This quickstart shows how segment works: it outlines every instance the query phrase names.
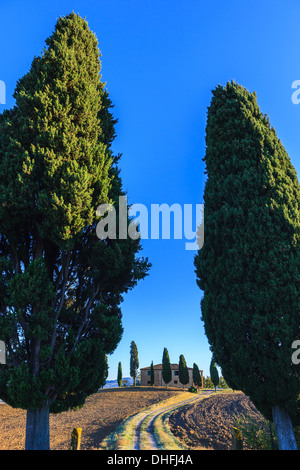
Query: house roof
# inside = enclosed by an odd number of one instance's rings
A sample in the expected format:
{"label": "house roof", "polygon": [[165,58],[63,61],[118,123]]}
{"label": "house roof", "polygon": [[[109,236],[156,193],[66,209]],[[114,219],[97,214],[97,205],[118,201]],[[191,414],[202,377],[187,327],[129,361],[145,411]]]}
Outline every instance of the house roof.
{"label": "house roof", "polygon": [[[158,364],[153,366],[154,370],[162,370],[162,364]],[[171,369],[173,370],[177,370],[179,369],[179,365],[177,364],[171,364]],[[151,367],[149,365],[148,367],[144,367],[139,370],[150,370]],[[188,367],[188,369],[192,370],[192,368]]]}

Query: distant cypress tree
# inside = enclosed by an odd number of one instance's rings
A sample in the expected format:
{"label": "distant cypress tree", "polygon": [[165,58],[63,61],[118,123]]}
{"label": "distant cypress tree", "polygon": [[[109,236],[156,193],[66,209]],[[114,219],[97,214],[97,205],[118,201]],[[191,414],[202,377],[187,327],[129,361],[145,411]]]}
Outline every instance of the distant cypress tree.
{"label": "distant cypress tree", "polygon": [[[195,259],[197,282],[204,295],[201,303],[202,317],[213,355],[230,387],[244,391],[267,419],[274,419],[278,439],[284,433],[288,438],[279,445],[289,448],[295,448],[291,419],[294,425],[300,423],[299,402],[300,376],[299,367],[291,362],[291,346],[294,340],[299,338],[300,287],[300,189],[297,175],[288,155],[270,123],[268,117],[259,110],[255,93],[250,93],[240,85],[230,81],[225,87],[219,86],[214,90],[207,116],[205,157],[207,178],[204,195],[205,213],[204,224],[205,242]],[[290,431],[282,433],[280,423],[286,424]]]}
{"label": "distant cypress tree", "polygon": [[164,348],[163,352],[162,363],[162,377],[168,388],[168,384],[171,382],[172,378],[172,370],[170,362],[169,354],[167,348]]}
{"label": "distant cypress tree", "polygon": [[121,387],[122,385],[122,366],[120,361],[118,364],[118,369],[117,378],[118,386]]}
{"label": "distant cypress tree", "polygon": [[139,366],[138,351],[136,344],[133,340],[131,343],[130,350],[130,376],[133,378],[134,382],[134,386],[136,386],[136,379]]}
{"label": "distant cypress tree", "polygon": [[202,386],[202,381],[201,376],[198,365],[195,362],[193,365],[193,381],[196,386],[197,387],[201,388]]}
{"label": "distant cypress tree", "polygon": [[189,383],[189,373],[187,365],[185,359],[183,355],[180,355],[179,362],[179,380],[180,382],[183,386]]}
{"label": "distant cypress tree", "polygon": [[216,392],[216,387],[218,386],[219,382],[219,375],[218,370],[215,363],[213,359],[212,358],[210,365],[210,377]]}
{"label": "distant cypress tree", "polygon": [[151,362],[150,371],[150,381],[152,387],[154,384],[154,370],[153,361]]}

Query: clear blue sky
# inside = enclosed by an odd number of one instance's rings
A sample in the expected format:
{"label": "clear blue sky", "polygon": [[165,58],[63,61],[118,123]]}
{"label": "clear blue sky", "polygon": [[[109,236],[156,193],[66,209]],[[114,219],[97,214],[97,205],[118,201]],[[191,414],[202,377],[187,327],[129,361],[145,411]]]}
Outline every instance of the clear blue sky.
{"label": "clear blue sky", "polygon": [[[54,0],[50,2],[11,0],[0,4],[0,36],[1,46],[0,79],[7,84],[7,105],[0,105],[0,111],[13,105],[12,97],[17,80],[28,71],[33,57],[41,53],[47,37],[52,34],[57,18],[73,11],[86,18],[90,27],[97,35],[102,56],[102,75],[114,104],[115,117],[119,119],[114,150],[123,154],[121,165],[124,187],[128,191],[129,203],[141,203],[150,208],[150,203],[194,204],[203,202],[204,179],[202,158],[205,152],[205,134],[206,114],[211,98],[211,90],[219,83],[223,85],[233,79],[251,91],[256,91],[261,110],[268,114],[299,175],[299,130],[300,106],[292,103],[292,81],[300,79],[300,3],[296,0],[258,0],[217,0],[213,2],[202,0]],[[116,378],[118,361],[122,362],[123,376],[129,376],[129,347],[132,340],[137,343],[141,367],[161,362],[164,347],[168,348],[171,362],[177,362],[180,354],[184,355],[189,366],[195,362],[208,375],[211,356],[201,320],[200,303],[202,294],[196,285],[193,263],[194,252],[185,250],[183,240],[143,240],[143,255],[148,256],[153,265],[149,276],[127,295],[122,306],[124,331],[123,339],[113,355],[109,357],[109,379]]]}

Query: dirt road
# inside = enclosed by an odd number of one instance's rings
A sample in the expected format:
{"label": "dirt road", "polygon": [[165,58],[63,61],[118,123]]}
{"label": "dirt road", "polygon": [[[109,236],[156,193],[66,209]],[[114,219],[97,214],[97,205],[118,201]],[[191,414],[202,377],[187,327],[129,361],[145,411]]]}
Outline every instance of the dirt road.
{"label": "dirt road", "polygon": [[[206,398],[213,391],[204,391],[196,396],[187,392],[183,393],[176,398],[171,398],[165,402],[163,402],[148,408],[134,415],[124,422],[120,429],[107,438],[102,444],[104,449],[131,450],[154,450],[169,449],[170,442],[166,443],[160,435],[158,440],[154,428],[157,419],[169,413],[170,411],[178,409],[187,405],[191,405]],[[178,448],[172,435],[171,444],[174,448]],[[162,426],[156,430],[162,431]]]}

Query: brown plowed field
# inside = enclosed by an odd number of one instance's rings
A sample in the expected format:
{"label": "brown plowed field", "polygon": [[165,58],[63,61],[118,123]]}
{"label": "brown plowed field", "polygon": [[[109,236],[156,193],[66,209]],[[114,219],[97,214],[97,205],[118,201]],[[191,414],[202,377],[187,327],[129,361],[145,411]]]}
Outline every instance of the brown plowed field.
{"label": "brown plowed field", "polygon": [[[170,389],[143,387],[139,387],[135,388],[131,387],[126,388],[106,389],[102,390],[88,398],[83,408],[77,411],[71,411],[65,412],[55,415],[50,415],[50,444],[51,450],[68,450],[71,442],[71,434],[74,427],[82,427],[82,432],[81,449],[86,450],[97,449],[101,441],[109,434],[114,431],[119,424],[129,416],[151,405],[171,397],[181,392],[181,389]],[[0,404],[0,450],[23,450],[25,441],[26,411],[19,409],[14,409],[5,404]]]}
{"label": "brown plowed field", "polygon": [[[258,412],[249,398],[240,392],[232,392],[209,397],[200,401],[195,404],[189,405],[172,413],[169,418],[169,422],[172,433],[181,440],[191,449],[228,450],[232,450],[232,444],[231,429],[233,425],[233,416],[242,414],[246,416],[253,417],[259,422],[263,419],[262,415]],[[248,447],[244,445],[245,450]]]}

